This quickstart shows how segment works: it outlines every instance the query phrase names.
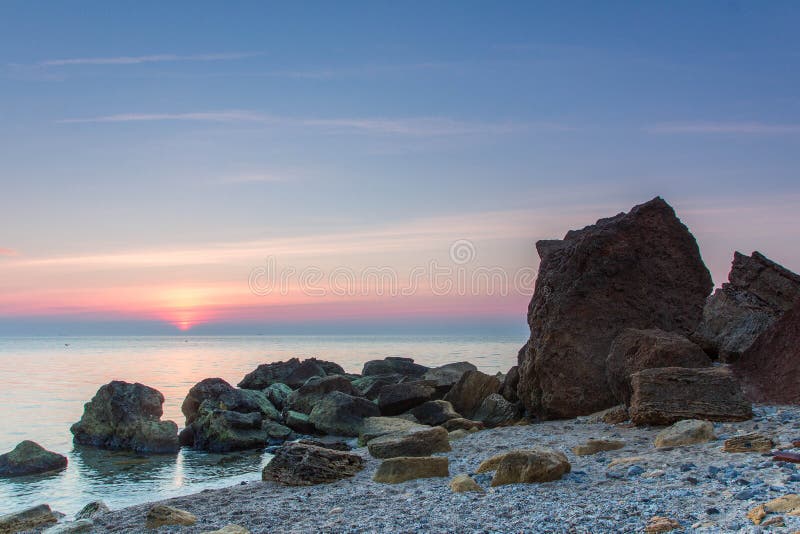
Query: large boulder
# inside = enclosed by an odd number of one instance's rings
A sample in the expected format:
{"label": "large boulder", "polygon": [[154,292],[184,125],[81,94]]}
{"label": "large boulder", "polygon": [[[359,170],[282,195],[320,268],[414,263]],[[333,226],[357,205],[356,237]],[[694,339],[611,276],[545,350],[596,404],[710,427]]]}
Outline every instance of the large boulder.
{"label": "large boulder", "polygon": [[262,480],[276,482],[283,485],[294,486],[305,486],[332,482],[353,476],[365,466],[361,455],[310,445],[294,443],[287,443],[276,451],[273,458],[262,471]]}
{"label": "large boulder", "polygon": [[503,397],[511,403],[515,403],[519,402],[517,390],[519,382],[519,366],[512,366],[506,374],[502,383],[502,387],[500,392]]}
{"label": "large boulder", "polygon": [[660,197],[580,230],[569,231],[562,240],[539,241],[536,246],[541,259],[535,290],[528,309],[528,320],[531,336],[520,366],[519,395],[526,408],[533,414],[546,418],[569,418],[592,413],[616,405],[614,396],[604,381],[606,361],[612,341],[626,328],[658,328],[687,335],[694,331],[701,319],[705,300],[713,287],[710,275],[702,260],[695,239],[670,206]]}
{"label": "large boulder", "polygon": [[235,388],[221,378],[209,378],[201,381],[191,388],[182,404],[181,409],[186,419],[186,426],[191,424],[198,418],[200,405],[205,401],[209,401],[215,408],[242,413],[258,412],[268,419],[278,420],[280,416],[278,411],[269,400],[268,396],[263,392]]}
{"label": "large boulder", "polygon": [[316,404],[329,394],[336,391],[353,396],[359,396],[358,392],[349,380],[343,376],[336,375],[319,378],[313,378],[309,380],[302,386],[291,394],[286,403],[286,409],[306,414],[310,414]]}
{"label": "large boulder", "polygon": [[490,486],[494,487],[507,484],[548,482],[560,479],[563,475],[570,472],[571,466],[565,455],[559,451],[544,447],[536,447],[528,449],[511,451],[490,458],[481,463],[477,470],[477,473],[496,471]]}
{"label": "large boulder", "polygon": [[20,443],[10,452],[0,455],[0,477],[11,477],[38,474],[56,471],[66,468],[67,464],[67,457],[48,451],[33,441],[25,440]]}
{"label": "large boulder", "polygon": [[726,362],[735,361],[749,348],[759,335],[791,308],[796,300],[800,298],[800,276],[770,260],[758,252],[753,252],[750,257],[735,252],[728,281],[709,298],[704,309],[703,319],[693,337],[707,352]]}
{"label": "large boulder", "polygon": [[361,395],[371,400],[377,399],[381,391],[384,386],[396,384],[402,381],[405,377],[398,374],[389,374],[387,375],[372,375],[359,377],[353,380],[352,384],[358,391]]}
{"label": "large boulder", "polygon": [[459,380],[445,396],[444,399],[452,404],[454,409],[465,417],[471,418],[480,407],[486,397],[501,390],[502,384],[497,377],[488,375],[479,371],[468,371],[463,374]]}
{"label": "large boulder", "polygon": [[288,399],[292,392],[291,388],[285,384],[281,383],[274,383],[263,390],[263,392],[267,398],[277,410],[282,411],[287,403]]}
{"label": "large boulder", "polygon": [[800,299],[793,308],[786,313],[758,337],[733,366],[734,372],[741,382],[747,398],[754,402],[774,404],[800,404]]}
{"label": "large boulder", "polygon": [[344,371],[338,364],[312,358],[302,361],[297,358],[293,358],[285,362],[281,361],[259,365],[255,370],[245,376],[238,386],[245,389],[262,390],[275,383],[283,383],[296,388],[304,384],[307,379],[316,376],[343,375]]}
{"label": "large boulder", "polygon": [[386,435],[370,440],[367,445],[369,452],[374,458],[381,458],[427,456],[440,452],[447,452],[451,450],[447,430],[441,427],[434,427],[421,430],[401,432]]}
{"label": "large boulder", "polygon": [[411,421],[395,417],[369,417],[364,419],[359,436],[359,445],[365,445],[370,441],[384,435],[403,432],[423,430],[430,427]]}
{"label": "large boulder", "polygon": [[338,391],[334,391],[323,398],[315,404],[309,416],[309,420],[314,426],[317,431],[328,434],[344,436],[358,436],[362,426],[364,418],[379,416],[380,410],[376,404],[366,399],[349,395]]}
{"label": "large boulder", "polygon": [[395,457],[383,461],[376,471],[373,480],[379,483],[400,483],[410,480],[422,478],[445,477],[449,476],[449,462],[447,457]]}
{"label": "large boulder", "polygon": [[87,445],[100,448],[119,450],[128,450],[140,453],[175,453],[180,448],[177,425],[172,421],[161,421],[163,396],[159,391],[139,383],[133,384],[121,381],[113,381],[100,388],[90,402],[84,404],[84,412],[80,421],[72,425],[71,430],[75,444]]}
{"label": "large boulder", "polygon": [[407,377],[419,378],[427,372],[430,368],[414,363],[413,358],[395,357],[388,357],[382,360],[373,360],[365,363],[361,374],[365,376],[398,374]]}
{"label": "large boulder", "polygon": [[627,404],[630,400],[630,375],[644,369],[664,367],[711,367],[712,361],[700,347],[682,335],[657,329],[625,329],[613,340],[606,363],[606,375],[609,386],[617,401]]}
{"label": "large boulder", "polygon": [[424,403],[433,399],[436,393],[436,387],[427,383],[404,382],[399,384],[383,386],[377,399],[381,414],[387,416],[398,415]]}
{"label": "large boulder", "polygon": [[476,366],[468,362],[456,362],[429,369],[422,377],[423,380],[434,382],[437,389],[446,391],[456,384],[463,374],[468,371],[473,371],[478,370]]}
{"label": "large boulder", "polygon": [[683,446],[708,442],[715,439],[714,428],[712,422],[694,419],[685,419],[677,422],[658,433],[654,441],[655,448]]}
{"label": "large boulder", "polygon": [[473,415],[473,419],[481,422],[487,427],[509,426],[518,422],[523,414],[519,404],[509,402],[501,395],[497,393],[493,393],[485,398],[478,409]]}
{"label": "large boulder", "polygon": [[752,418],[752,406],[745,399],[739,383],[729,369],[724,367],[694,368],[665,367],[644,370],[631,375],[632,395],[629,413],[632,421],[638,425],[669,425],[683,419],[696,419],[712,421],[742,421]]}
{"label": "large boulder", "polygon": [[420,423],[433,426],[440,425],[451,419],[461,418],[461,415],[455,412],[450,402],[442,400],[432,400],[424,403],[411,410],[411,413]]}

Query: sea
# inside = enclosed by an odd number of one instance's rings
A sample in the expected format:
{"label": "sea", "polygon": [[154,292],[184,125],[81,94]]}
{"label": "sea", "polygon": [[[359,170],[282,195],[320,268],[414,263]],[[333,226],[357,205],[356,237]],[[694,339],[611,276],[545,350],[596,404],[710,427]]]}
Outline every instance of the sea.
{"label": "sea", "polygon": [[263,451],[211,454],[184,448],[177,455],[145,456],[73,445],[69,427],[80,419],[84,403],[90,400],[100,386],[112,380],[137,381],[160,390],[165,397],[163,418],[175,421],[181,429],[185,423],[180,407],[189,389],[203,378],[220,377],[234,385],[260,364],[295,358],[315,357],[339,363],[348,372],[359,373],[365,361],[393,356],[411,357],[420,364],[435,366],[458,361],[469,361],[486,373],[506,372],[515,362],[521,339],[517,336],[445,335],[415,336],[216,336],[0,337],[0,453],[9,451],[25,438],[68,457],[68,469],[50,475],[0,479],[0,515],[42,503],[70,516],[91,501],[102,500],[113,509],[236,484],[245,481],[260,480],[261,469],[272,457]]}

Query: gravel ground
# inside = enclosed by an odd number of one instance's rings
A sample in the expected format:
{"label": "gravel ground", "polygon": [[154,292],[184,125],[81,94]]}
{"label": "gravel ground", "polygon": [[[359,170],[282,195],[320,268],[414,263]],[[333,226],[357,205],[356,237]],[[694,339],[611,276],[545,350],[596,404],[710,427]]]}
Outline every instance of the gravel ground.
{"label": "gravel ground", "polygon": [[[773,462],[768,454],[750,453],[733,454],[721,452],[722,440],[743,431],[759,431],[782,443],[800,439],[800,407],[758,407],[753,421],[715,425],[718,441],[660,451],[651,445],[659,428],[632,428],[571,420],[486,430],[452,442],[453,451],[448,454],[451,476],[474,472],[482,460],[497,453],[538,444],[565,451],[572,465],[572,472],[560,481],[540,484],[522,484],[489,488],[491,474],[474,477],[487,493],[453,494],[448,487],[449,479],[423,479],[395,485],[374,484],[371,479],[380,461],[371,459],[364,448],[356,450],[367,459],[367,467],[354,478],[331,484],[304,488],[286,487],[260,481],[260,473],[253,473],[253,482],[169,500],[163,503],[193,512],[199,521],[191,528],[162,528],[159,532],[205,532],[233,523],[245,526],[255,533],[304,532],[642,532],[649,518],[656,515],[677,519],[688,532],[794,532],[800,530],[800,517],[785,516],[786,528],[755,528],[744,515],[754,506],[781,495],[800,492],[800,466]],[[144,532],[144,519],[150,504],[112,512],[96,519],[97,532]],[[614,438],[626,441],[624,449],[579,458],[570,449],[590,438]],[[608,468],[612,459],[639,456],[635,462]]]}

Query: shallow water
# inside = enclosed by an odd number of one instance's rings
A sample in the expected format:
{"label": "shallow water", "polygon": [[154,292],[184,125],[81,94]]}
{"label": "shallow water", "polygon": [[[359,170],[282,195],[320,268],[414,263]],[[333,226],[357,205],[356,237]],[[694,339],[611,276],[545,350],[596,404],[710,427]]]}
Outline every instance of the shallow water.
{"label": "shallow water", "polygon": [[43,502],[64,513],[73,514],[89,501],[101,499],[114,508],[235,484],[240,481],[257,479],[268,456],[257,451],[222,455],[183,450],[177,455],[145,457],[72,446],[69,426],[80,418],[83,407],[101,385],[115,379],[140,382],[159,389],[165,396],[164,418],[184,424],[180,406],[190,387],[205,377],[221,377],[234,384],[261,363],[314,356],[339,363],[349,372],[359,372],[365,361],[392,356],[413,357],[417,362],[431,366],[458,361],[470,361],[487,373],[504,372],[515,363],[521,340],[515,337],[449,336],[267,336],[191,337],[147,336],[139,337],[104,337],[0,338],[0,452],[7,452],[23,439],[31,439],[52,450],[69,456],[68,469],[52,475],[0,480],[0,514]]}

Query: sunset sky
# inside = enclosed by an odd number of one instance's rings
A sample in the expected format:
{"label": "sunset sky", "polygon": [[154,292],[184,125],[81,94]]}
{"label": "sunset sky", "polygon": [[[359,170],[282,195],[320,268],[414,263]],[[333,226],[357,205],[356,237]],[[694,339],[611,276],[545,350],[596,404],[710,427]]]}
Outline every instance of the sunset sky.
{"label": "sunset sky", "polygon": [[[323,2],[315,3],[219,2],[51,3],[3,1],[0,14],[0,335],[114,333],[313,333],[466,330],[524,332],[531,270],[539,266],[534,244],[662,195],[694,232],[717,286],[725,281],[734,250],[760,252],[796,271],[800,270],[800,8],[797,2],[519,2]],[[286,277],[285,287],[266,292],[260,285],[271,265]],[[507,277],[507,292],[488,291],[476,271]],[[431,287],[430,265],[450,270],[453,287]],[[395,278],[399,294],[377,294],[371,276]],[[356,281],[346,292],[331,286],[331,279]],[[470,287],[457,288],[462,274]]]}

